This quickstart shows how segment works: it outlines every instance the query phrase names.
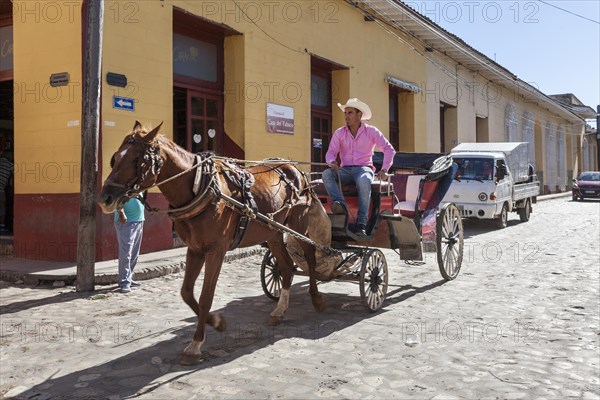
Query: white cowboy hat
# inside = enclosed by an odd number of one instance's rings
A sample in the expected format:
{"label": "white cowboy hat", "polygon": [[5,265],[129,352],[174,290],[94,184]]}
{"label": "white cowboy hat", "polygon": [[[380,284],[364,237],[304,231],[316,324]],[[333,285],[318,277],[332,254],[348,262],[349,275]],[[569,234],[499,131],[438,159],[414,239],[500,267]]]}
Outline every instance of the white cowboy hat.
{"label": "white cowboy hat", "polygon": [[362,112],[361,120],[368,120],[372,117],[372,113],[369,106],[365,103],[361,101],[357,98],[350,98],[345,105],[338,103],[338,107],[344,112],[347,107],[351,107],[357,109]]}

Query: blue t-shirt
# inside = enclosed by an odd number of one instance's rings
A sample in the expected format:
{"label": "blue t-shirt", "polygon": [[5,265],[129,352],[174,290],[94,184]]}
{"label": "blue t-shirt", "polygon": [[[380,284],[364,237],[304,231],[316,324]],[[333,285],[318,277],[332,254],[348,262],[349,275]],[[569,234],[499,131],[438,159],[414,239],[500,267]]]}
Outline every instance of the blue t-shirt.
{"label": "blue t-shirt", "polygon": [[[145,220],[144,207],[141,201],[136,198],[132,198],[124,204],[123,210],[127,218],[127,222],[140,222]],[[115,212],[114,221],[118,221],[118,212]]]}

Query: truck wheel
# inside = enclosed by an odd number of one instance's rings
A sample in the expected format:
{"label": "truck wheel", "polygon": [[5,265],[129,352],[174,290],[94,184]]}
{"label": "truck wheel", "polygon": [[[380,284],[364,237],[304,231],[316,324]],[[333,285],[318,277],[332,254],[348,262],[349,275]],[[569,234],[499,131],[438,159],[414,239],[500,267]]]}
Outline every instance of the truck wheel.
{"label": "truck wheel", "polygon": [[530,217],[531,209],[531,204],[529,199],[527,199],[526,202],[525,207],[519,209],[519,215],[521,222],[525,222],[529,221]]}
{"label": "truck wheel", "polygon": [[502,210],[500,214],[497,218],[496,220],[496,224],[499,229],[502,229],[506,228],[507,224],[508,216],[508,208],[506,204],[504,204],[502,208]]}

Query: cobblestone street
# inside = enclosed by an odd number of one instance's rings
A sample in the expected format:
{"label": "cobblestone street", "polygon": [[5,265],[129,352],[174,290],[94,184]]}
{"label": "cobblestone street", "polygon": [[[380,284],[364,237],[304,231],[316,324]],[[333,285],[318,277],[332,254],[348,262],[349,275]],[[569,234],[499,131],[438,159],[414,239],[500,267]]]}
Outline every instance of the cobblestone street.
{"label": "cobblestone street", "polygon": [[142,287],[129,294],[118,293],[115,286],[97,286],[98,291],[81,295],[72,288],[32,287],[1,282],[0,397],[23,399],[118,399],[134,397],[142,399],[313,399],[317,398],[512,399],[600,399],[600,201],[572,202],[569,196],[535,203],[530,221],[522,224],[516,214],[511,214],[507,229],[497,230],[491,223],[465,220],[465,248],[463,266],[457,279],[446,283],[440,275],[434,253],[427,253],[423,265],[406,265],[393,251],[385,251],[389,267],[390,285],[385,305],[379,312],[371,313],[362,304],[357,283],[332,281],[318,286],[327,303],[327,310],[319,315],[311,305],[306,277],[294,277],[289,311],[281,325],[272,328],[265,323],[275,303],[263,294],[260,281],[260,255],[224,264],[212,310],[223,313],[229,328],[222,334],[209,328],[204,348],[204,361],[194,366],[179,365],[181,353],[195,332],[195,316],[179,296],[183,272],[144,281]]}

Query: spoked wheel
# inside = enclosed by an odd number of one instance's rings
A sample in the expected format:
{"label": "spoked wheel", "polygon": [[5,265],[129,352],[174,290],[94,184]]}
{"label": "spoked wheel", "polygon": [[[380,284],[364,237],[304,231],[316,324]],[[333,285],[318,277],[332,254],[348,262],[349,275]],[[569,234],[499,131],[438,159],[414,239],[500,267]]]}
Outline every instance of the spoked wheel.
{"label": "spoked wheel", "polygon": [[521,222],[525,222],[529,221],[530,217],[531,209],[531,204],[529,199],[527,199],[526,202],[525,207],[519,209],[519,215]]}
{"label": "spoked wheel", "polygon": [[273,300],[279,300],[282,286],[282,278],[276,263],[276,261],[269,249],[268,249],[263,258],[261,266],[261,285],[266,296]]}
{"label": "spoked wheel", "polygon": [[436,229],[437,259],[441,275],[447,280],[451,280],[455,279],[460,270],[463,258],[464,242],[462,218],[458,209],[454,204],[450,203],[442,208],[437,218]]}
{"label": "spoked wheel", "polygon": [[361,298],[368,309],[373,312],[377,311],[382,307],[387,294],[388,282],[388,271],[387,262],[384,254],[379,249],[368,249],[363,256],[360,273],[360,292]]}

